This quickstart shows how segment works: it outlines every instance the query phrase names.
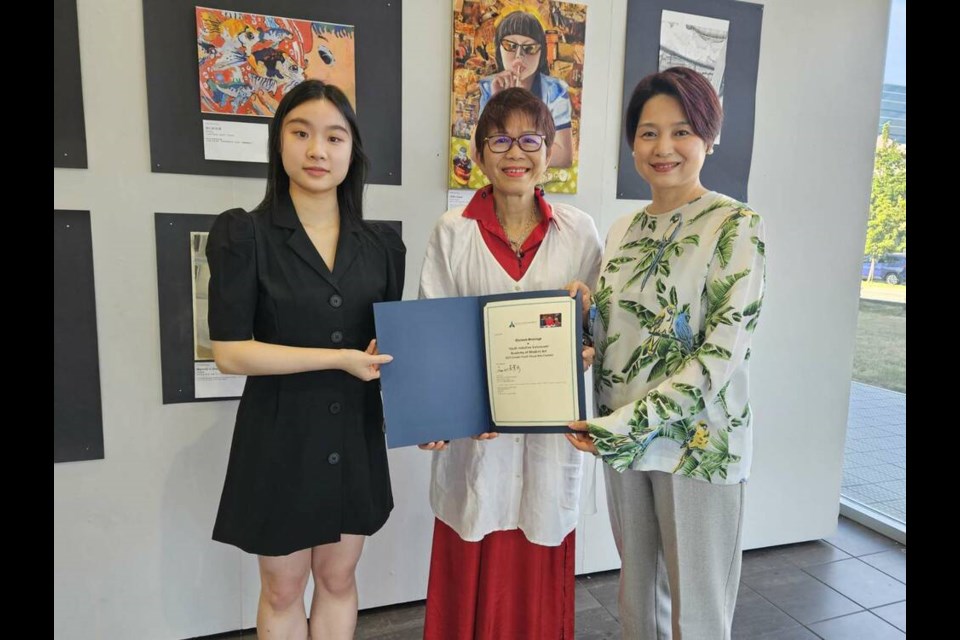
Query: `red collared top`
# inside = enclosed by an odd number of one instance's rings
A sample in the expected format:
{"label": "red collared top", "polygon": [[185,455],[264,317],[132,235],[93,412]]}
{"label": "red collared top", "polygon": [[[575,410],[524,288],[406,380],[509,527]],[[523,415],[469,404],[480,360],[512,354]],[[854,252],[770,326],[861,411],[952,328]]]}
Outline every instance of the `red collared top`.
{"label": "red collared top", "polygon": [[535,201],[542,217],[541,221],[531,232],[525,240],[518,254],[514,252],[495,213],[492,186],[488,185],[475,193],[463,212],[463,217],[477,220],[479,230],[489,250],[506,272],[517,282],[522,278],[533,259],[546,234],[553,216],[552,207],[545,199],[541,189],[535,189]]}

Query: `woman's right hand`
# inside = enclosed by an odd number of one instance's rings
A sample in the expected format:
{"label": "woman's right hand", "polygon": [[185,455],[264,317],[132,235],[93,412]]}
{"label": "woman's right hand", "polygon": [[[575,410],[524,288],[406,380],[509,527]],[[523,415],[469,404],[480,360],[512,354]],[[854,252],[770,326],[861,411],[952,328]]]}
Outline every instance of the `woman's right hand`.
{"label": "woman's right hand", "polygon": [[[436,451],[444,450],[448,446],[449,442],[448,440],[444,441],[436,441],[419,444],[418,446],[421,450]],[[499,436],[499,432],[486,432],[478,435],[471,436],[472,439],[479,441],[493,439]]]}
{"label": "woman's right hand", "polygon": [[418,444],[418,448],[422,450],[433,451],[441,451],[445,449],[449,443],[449,441],[433,441],[422,444]]}
{"label": "woman's right hand", "polygon": [[343,362],[340,368],[344,371],[363,381],[371,381],[380,377],[380,366],[393,360],[392,356],[378,353],[376,345],[375,339],[370,342],[365,352],[353,349],[344,349],[340,351]]}
{"label": "woman's right hand", "polygon": [[570,443],[577,449],[583,452],[596,455],[598,451],[595,445],[592,437],[588,429],[588,425],[586,421],[575,421],[567,425],[576,432],[564,434]]}

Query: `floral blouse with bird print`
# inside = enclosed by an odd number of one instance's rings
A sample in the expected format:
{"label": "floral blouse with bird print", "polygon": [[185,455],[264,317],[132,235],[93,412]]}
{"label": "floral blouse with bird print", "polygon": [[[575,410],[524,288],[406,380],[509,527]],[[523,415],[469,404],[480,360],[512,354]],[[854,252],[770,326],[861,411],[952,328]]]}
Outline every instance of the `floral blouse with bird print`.
{"label": "floral blouse with bird print", "polygon": [[594,332],[596,358],[593,368],[597,417],[587,421],[601,459],[616,470],[659,470],[721,484],[732,484],[747,480],[752,456],[752,417],[748,398],[750,343],[760,313],[765,284],[764,226],[761,217],[743,204],[713,191],[677,209],[657,216],[642,212],[622,218],[612,227],[594,300],[597,310]]}

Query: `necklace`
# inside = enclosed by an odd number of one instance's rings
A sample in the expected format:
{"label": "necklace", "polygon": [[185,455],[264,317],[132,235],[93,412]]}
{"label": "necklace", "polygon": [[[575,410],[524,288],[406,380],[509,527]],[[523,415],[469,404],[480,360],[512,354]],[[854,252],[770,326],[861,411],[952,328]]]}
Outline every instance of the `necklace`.
{"label": "necklace", "polygon": [[523,225],[517,235],[516,239],[511,237],[507,230],[507,227],[499,212],[495,212],[497,219],[512,250],[517,255],[518,259],[522,257],[521,247],[534,228],[538,224],[538,219],[536,209],[534,209],[531,216]]}

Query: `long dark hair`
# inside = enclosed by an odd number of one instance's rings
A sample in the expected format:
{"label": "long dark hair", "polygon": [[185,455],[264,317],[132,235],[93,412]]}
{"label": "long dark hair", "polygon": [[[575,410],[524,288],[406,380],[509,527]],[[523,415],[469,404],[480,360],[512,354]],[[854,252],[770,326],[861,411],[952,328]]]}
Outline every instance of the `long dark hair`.
{"label": "long dark hair", "polygon": [[547,44],[544,30],[539,20],[531,14],[521,10],[517,10],[506,15],[498,25],[495,36],[495,52],[498,68],[503,72],[504,66],[500,50],[502,38],[512,35],[518,35],[531,38],[540,44],[540,54],[538,72],[546,75],[550,75],[546,59],[546,52]]}
{"label": "long dark hair", "polygon": [[345,94],[338,87],[311,78],[301,83],[286,94],[280,102],[269,127],[268,155],[269,159],[266,191],[263,199],[257,207],[258,210],[277,207],[281,197],[288,193],[290,185],[289,177],[283,167],[281,152],[283,122],[288,114],[299,105],[312,100],[327,100],[337,108],[348,123],[352,139],[352,151],[350,165],[345,178],[337,187],[337,197],[340,216],[357,221],[363,218],[362,207],[363,191],[370,162],[363,150],[356,115]]}

